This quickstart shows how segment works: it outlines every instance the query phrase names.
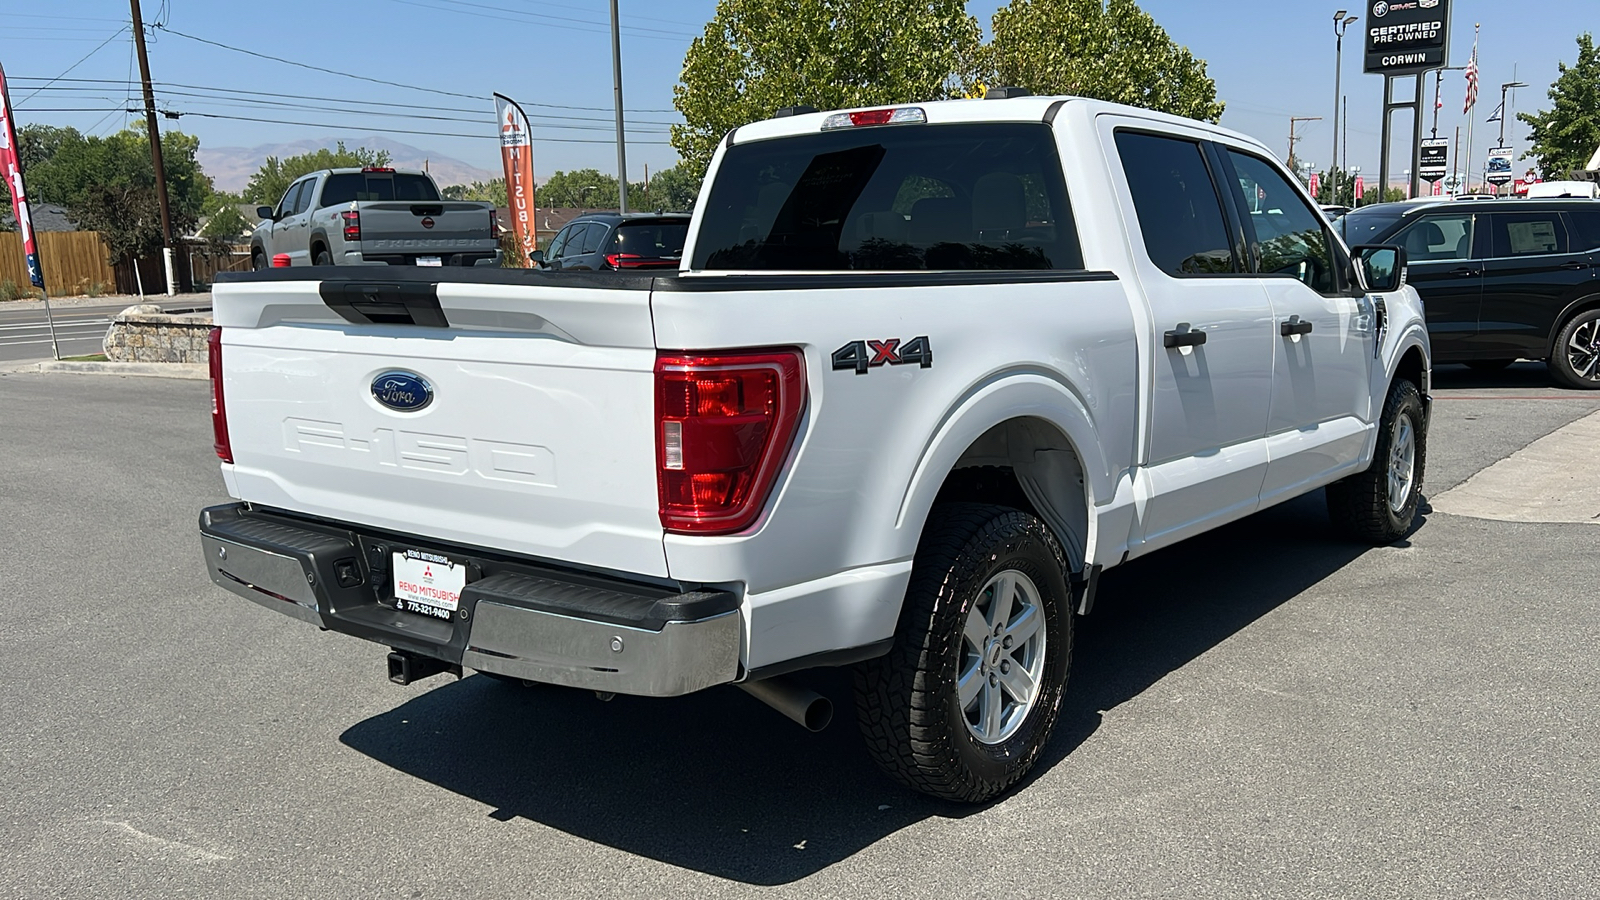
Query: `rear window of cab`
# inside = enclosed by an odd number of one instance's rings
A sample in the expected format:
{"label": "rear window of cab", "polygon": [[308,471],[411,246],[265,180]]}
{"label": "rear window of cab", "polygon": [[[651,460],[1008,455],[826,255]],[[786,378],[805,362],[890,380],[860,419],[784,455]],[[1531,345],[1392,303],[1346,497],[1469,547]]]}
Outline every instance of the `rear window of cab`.
{"label": "rear window of cab", "polygon": [[1006,269],[1021,270],[1082,269],[1083,261],[1052,130],[1042,123],[984,123],[846,128],[818,134],[736,144],[727,149],[710,190],[691,263],[696,270],[840,270],[873,271]]}

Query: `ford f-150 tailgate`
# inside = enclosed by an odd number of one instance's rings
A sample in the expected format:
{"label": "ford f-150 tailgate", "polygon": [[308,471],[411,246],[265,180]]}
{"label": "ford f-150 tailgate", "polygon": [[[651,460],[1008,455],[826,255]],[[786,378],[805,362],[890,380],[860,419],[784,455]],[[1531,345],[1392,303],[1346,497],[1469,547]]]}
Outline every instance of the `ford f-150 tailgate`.
{"label": "ford f-150 tailgate", "polygon": [[215,319],[221,330],[222,399],[231,464],[222,466],[230,492],[238,499],[295,513],[586,566],[665,577],[655,467],[653,369],[655,362],[648,277],[530,276],[525,283],[507,284],[496,269],[455,275],[450,283],[434,284],[423,268],[374,275],[330,273],[319,280],[288,270],[215,287]]}

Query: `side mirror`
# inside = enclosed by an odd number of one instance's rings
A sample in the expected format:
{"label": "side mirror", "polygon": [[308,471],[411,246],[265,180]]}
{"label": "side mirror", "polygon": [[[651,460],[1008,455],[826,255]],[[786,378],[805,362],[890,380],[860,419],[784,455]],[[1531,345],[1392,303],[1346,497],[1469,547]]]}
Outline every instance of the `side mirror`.
{"label": "side mirror", "polygon": [[1407,274],[1406,268],[1407,262],[1404,248],[1391,245],[1361,245],[1351,249],[1356,261],[1357,279],[1368,292],[1385,293],[1394,291],[1405,285]]}
{"label": "side mirror", "polygon": [[534,250],[529,252],[529,261],[536,266],[542,267],[546,261],[542,250]]}
{"label": "side mirror", "polygon": [[267,206],[258,206],[256,209],[257,216],[263,220],[270,221],[274,220],[274,208]]}

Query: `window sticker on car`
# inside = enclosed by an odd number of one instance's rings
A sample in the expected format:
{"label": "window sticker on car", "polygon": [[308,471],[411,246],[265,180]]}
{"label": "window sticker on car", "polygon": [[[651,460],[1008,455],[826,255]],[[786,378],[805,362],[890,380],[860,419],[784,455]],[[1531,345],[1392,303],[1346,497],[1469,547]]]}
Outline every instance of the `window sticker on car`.
{"label": "window sticker on car", "polygon": [[1553,221],[1511,222],[1507,224],[1510,247],[1513,254],[1551,253],[1556,251],[1557,243]]}

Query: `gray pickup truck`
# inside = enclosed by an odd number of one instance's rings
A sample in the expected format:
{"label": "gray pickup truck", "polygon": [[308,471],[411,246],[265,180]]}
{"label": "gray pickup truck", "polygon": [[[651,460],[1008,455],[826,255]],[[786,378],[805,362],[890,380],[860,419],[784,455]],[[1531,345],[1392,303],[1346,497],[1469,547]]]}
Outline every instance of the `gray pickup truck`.
{"label": "gray pickup truck", "polygon": [[285,266],[371,265],[468,266],[499,263],[498,225],[492,203],[444,200],[429,174],[382,167],[323,169],[298,178],[287,190],[276,207],[258,207],[258,213],[264,220],[251,237],[251,262],[254,270]]}

